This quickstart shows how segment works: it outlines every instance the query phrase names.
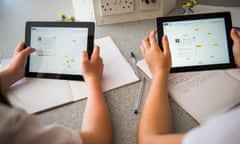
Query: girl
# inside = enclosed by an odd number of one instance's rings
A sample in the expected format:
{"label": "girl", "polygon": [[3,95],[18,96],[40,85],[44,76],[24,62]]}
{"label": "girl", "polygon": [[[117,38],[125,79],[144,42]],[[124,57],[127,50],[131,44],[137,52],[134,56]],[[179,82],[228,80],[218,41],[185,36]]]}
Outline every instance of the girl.
{"label": "girl", "polygon": [[[234,109],[228,112],[221,115],[215,117],[211,119],[199,127],[194,129],[186,134],[174,134],[172,131],[172,127],[170,110],[168,100],[167,84],[168,80],[169,73],[171,65],[171,57],[167,35],[162,37],[163,52],[159,47],[159,46],[155,37],[156,32],[154,29],[142,42],[141,49],[146,62],[152,74],[152,80],[148,95],[143,108],[139,124],[137,140],[139,144],[156,144],[154,143],[162,144],[160,143],[167,144],[226,144],[239,144],[240,140],[239,134],[240,132],[240,107]],[[233,29],[232,28],[231,35],[234,42],[233,49],[235,62],[239,68],[240,66],[240,33]]]}
{"label": "girl", "polygon": [[58,144],[83,144],[81,143],[90,144],[97,144],[95,143],[104,144],[110,144],[112,141],[112,127],[108,109],[103,94],[101,86],[101,81],[103,69],[103,65],[101,57],[99,55],[99,47],[95,45],[93,53],[90,60],[88,59],[88,55],[85,50],[82,54],[82,66],[84,78],[88,86],[89,92],[90,90],[90,95],[87,102],[82,125],[82,131],[77,131],[58,125],[54,125],[44,126],[37,116],[27,114],[25,111],[18,108],[13,107],[7,98],[5,94],[10,86],[15,82],[20,79],[24,77],[25,66],[26,60],[29,54],[35,50],[30,47],[24,49],[24,42],[21,42],[17,47],[14,53],[14,57],[11,63],[8,68],[0,72],[0,141],[1,144],[41,144],[45,143]]}

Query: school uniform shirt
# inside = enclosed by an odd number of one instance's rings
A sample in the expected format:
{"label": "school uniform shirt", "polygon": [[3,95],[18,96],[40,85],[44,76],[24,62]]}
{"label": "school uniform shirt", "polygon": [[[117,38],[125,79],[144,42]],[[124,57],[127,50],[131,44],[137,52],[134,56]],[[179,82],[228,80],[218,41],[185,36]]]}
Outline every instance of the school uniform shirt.
{"label": "school uniform shirt", "polygon": [[219,115],[210,119],[201,125],[201,126],[194,129],[185,135],[183,139],[183,144],[240,144],[240,107],[239,107],[220,115]]}
{"label": "school uniform shirt", "polygon": [[59,125],[55,125],[45,126],[37,117],[37,116],[27,114],[26,112],[20,109],[7,107],[7,106],[0,104],[0,144],[82,144],[82,140],[78,132]]}

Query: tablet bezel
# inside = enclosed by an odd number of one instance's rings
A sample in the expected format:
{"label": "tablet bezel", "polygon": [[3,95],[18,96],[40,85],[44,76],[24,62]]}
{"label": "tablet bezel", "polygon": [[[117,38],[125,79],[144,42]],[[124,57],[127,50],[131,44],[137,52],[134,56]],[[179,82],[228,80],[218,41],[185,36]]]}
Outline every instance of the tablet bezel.
{"label": "tablet bezel", "polygon": [[[92,22],[60,22],[38,21],[28,21],[27,23],[26,21],[25,38],[25,47],[30,46],[31,46],[31,28],[34,27],[51,27],[55,28],[58,27],[69,28],[67,27],[74,28],[79,28],[83,27],[84,28],[88,28],[88,35],[87,50],[89,58],[89,60],[93,51],[94,41],[95,24]],[[74,80],[84,81],[83,75],[60,74],[56,73],[49,73],[31,72],[29,71],[30,65],[30,56],[28,56],[27,62],[26,64],[25,77],[44,78],[55,79]]]}
{"label": "tablet bezel", "polygon": [[172,65],[170,73],[171,72],[182,72],[193,71],[206,70],[219,69],[234,68],[235,66],[235,64],[232,49],[233,42],[230,36],[230,32],[232,27],[231,15],[230,12],[219,12],[215,13],[211,13],[197,14],[187,15],[175,16],[163,17],[159,17],[156,19],[156,23],[158,32],[157,31],[158,37],[158,42],[161,49],[162,49],[162,37],[164,34],[163,26],[163,22],[168,22],[192,20],[208,19],[213,18],[224,18],[226,31],[227,45],[228,45],[229,63],[217,64],[212,64],[196,66],[191,66],[173,67]]}

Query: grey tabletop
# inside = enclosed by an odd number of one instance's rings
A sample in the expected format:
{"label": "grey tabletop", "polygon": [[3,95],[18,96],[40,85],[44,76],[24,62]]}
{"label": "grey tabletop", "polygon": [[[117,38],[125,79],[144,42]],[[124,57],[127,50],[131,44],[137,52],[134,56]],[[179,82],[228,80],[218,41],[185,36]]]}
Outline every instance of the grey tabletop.
{"label": "grey tabletop", "polygon": [[[60,13],[64,13],[67,15],[74,15],[73,12],[72,2],[69,0],[54,1],[44,0],[24,0],[18,1],[0,0],[0,16],[1,20],[0,27],[0,58],[7,58],[11,57],[18,42],[24,40],[25,21],[34,20],[57,20]],[[134,114],[134,106],[137,100],[137,91],[140,86],[140,82],[139,82],[125,86],[104,93],[109,107],[113,125],[113,143],[118,144],[131,144],[136,143],[136,134],[139,116]],[[112,38],[119,48],[124,57],[130,62],[130,53],[132,50],[135,54],[137,59],[139,60],[143,58],[139,47],[142,40],[151,30],[155,28],[154,20],[145,20],[141,21],[124,23],[100,26],[96,26],[95,38],[99,38],[107,36],[111,36]],[[85,105],[87,100],[84,100],[61,106],[36,115],[46,124],[58,123],[74,129],[80,129]],[[170,98],[170,103],[172,110],[173,123],[175,132],[185,132],[199,125],[187,114],[172,100]],[[226,0],[220,1],[214,0],[210,1],[204,0],[199,0],[199,3],[206,4],[216,4],[217,1],[219,5],[233,6],[240,5],[239,0]],[[177,7],[168,15],[177,15],[181,10],[181,5],[186,1],[182,0],[177,0]],[[147,81],[144,93],[146,94],[150,81],[148,78]],[[144,95],[143,102],[145,97]]]}

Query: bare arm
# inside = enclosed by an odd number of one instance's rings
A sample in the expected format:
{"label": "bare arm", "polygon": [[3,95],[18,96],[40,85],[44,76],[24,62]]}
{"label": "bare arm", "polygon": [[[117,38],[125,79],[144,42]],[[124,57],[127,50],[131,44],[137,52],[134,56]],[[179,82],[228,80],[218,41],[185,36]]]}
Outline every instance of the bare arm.
{"label": "bare arm", "polygon": [[0,72],[0,82],[1,90],[3,93],[7,93],[6,92],[11,85],[18,80],[19,80],[24,77],[25,70],[25,66],[27,58],[29,55],[31,53],[36,50],[30,47],[24,49],[24,42],[20,42],[16,48],[14,54],[13,59],[8,68]]}
{"label": "bare arm", "polygon": [[99,55],[99,47],[95,46],[90,62],[88,58],[87,52],[83,52],[83,57],[82,61],[83,69],[83,74],[87,84],[90,94],[88,98],[84,114],[83,122],[82,126],[82,130],[80,133],[83,139],[84,143],[89,144],[110,144],[112,141],[112,128],[110,116],[108,108],[102,91],[101,82],[102,75],[103,69],[103,65],[101,57]]}
{"label": "bare arm", "polygon": [[167,83],[171,64],[171,59],[169,47],[167,38],[165,35],[162,39],[163,47],[163,52],[159,47],[155,37],[156,31],[152,31],[149,36],[144,39],[141,46],[141,49],[144,57],[152,74],[152,80],[151,84],[141,115],[138,131],[138,136],[137,140],[139,144],[152,143],[150,144],[159,143],[181,143],[182,135],[176,134],[172,134],[172,123],[170,109],[168,101]]}

